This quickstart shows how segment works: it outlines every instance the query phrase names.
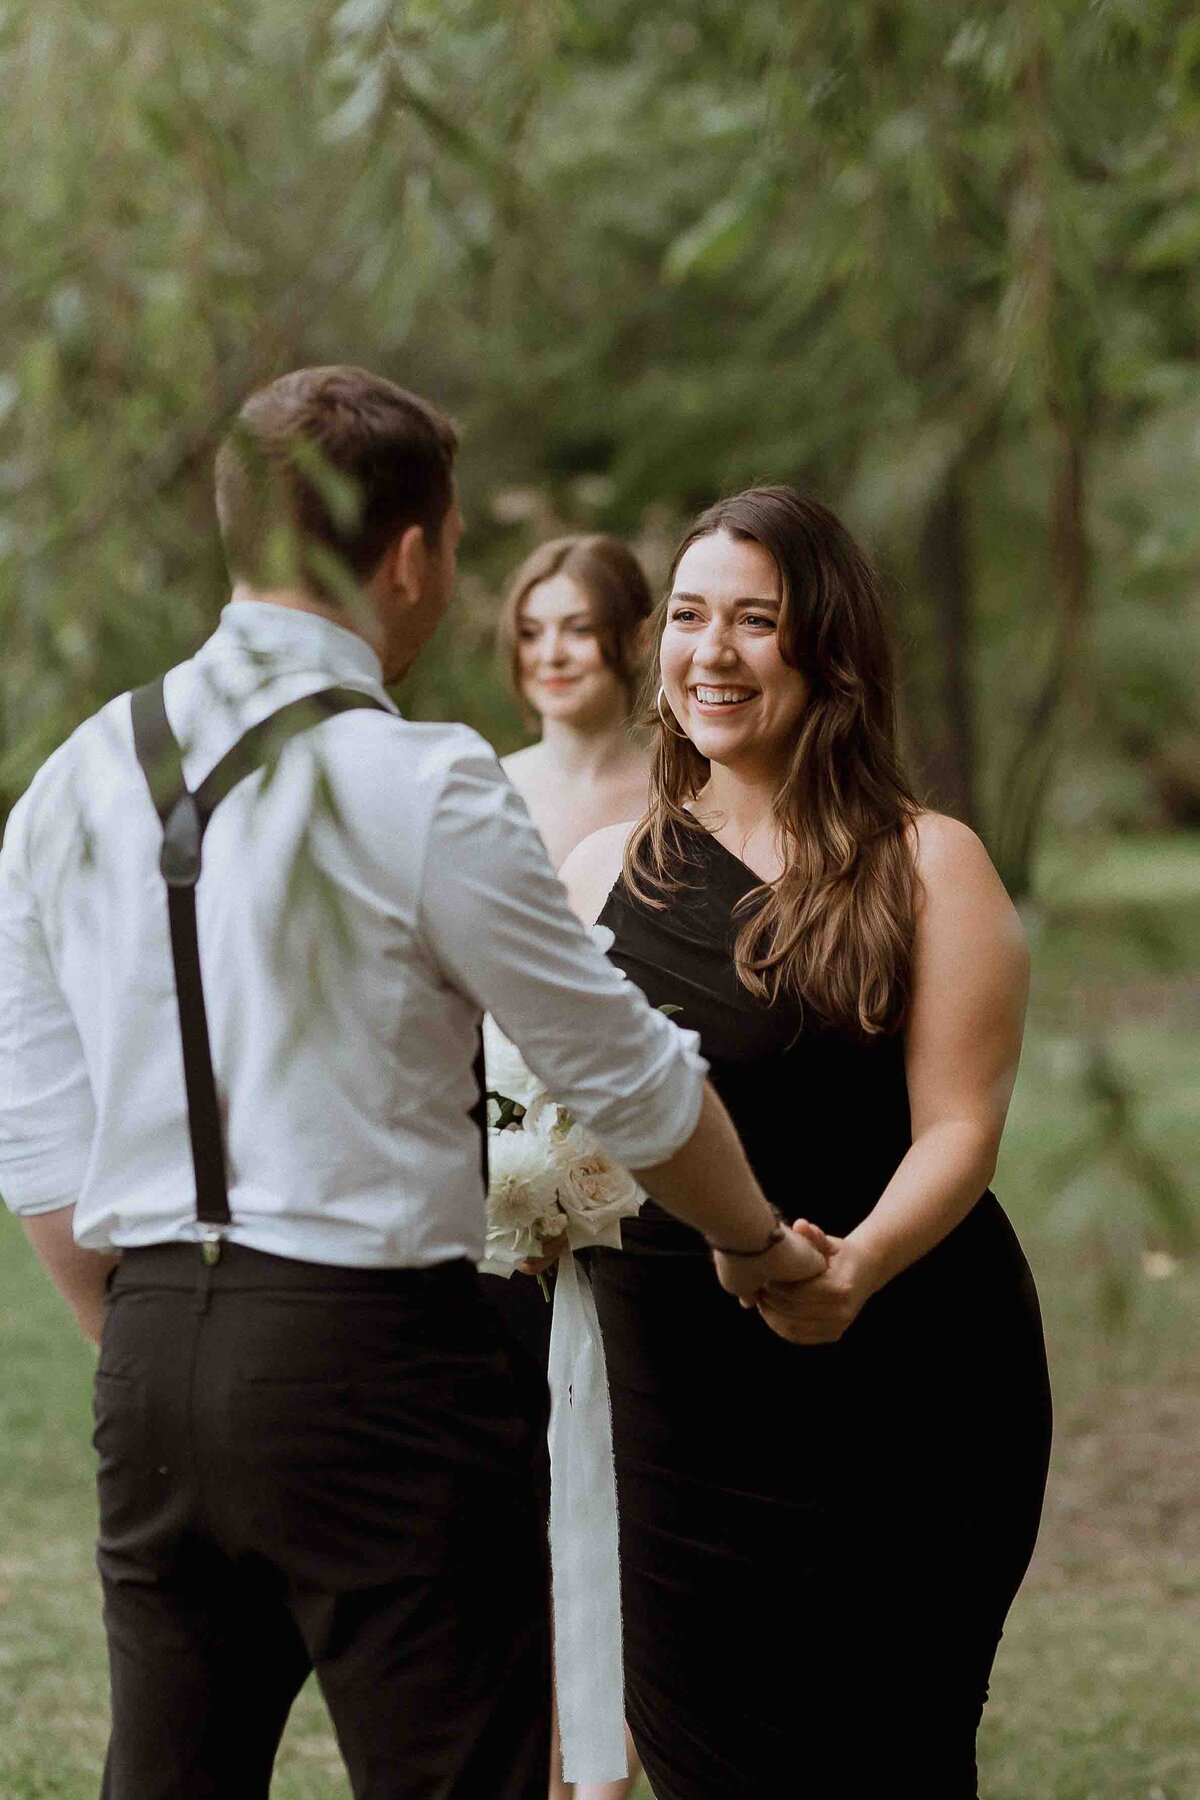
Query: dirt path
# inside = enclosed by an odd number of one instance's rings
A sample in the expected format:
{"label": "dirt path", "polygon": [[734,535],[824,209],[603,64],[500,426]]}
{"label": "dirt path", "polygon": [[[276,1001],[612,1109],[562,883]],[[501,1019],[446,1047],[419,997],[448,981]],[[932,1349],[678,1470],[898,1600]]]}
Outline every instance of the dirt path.
{"label": "dirt path", "polygon": [[1082,1410],[1060,1422],[1043,1529],[1029,1579],[1044,1587],[1090,1579],[1102,1573],[1105,1582],[1152,1588],[1165,1595],[1200,1594],[1200,1361],[1164,1384],[1103,1388]]}

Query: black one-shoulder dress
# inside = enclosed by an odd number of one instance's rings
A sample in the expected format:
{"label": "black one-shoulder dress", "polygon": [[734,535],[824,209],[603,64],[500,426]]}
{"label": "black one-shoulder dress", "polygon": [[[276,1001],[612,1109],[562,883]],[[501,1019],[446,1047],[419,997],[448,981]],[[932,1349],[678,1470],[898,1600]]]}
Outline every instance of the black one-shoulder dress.
{"label": "black one-shoulder dress", "polygon": [[[939,1246],[873,1297],[839,1343],[815,1347],[789,1346],[718,1287],[702,1239],[650,1202],[624,1232],[624,1250],[595,1252],[592,1278],[608,1356],[620,1507],[628,1717],[657,1800],[970,1800],[977,1793],[975,1738],[1002,1624],[1034,1549],[1050,1444],[1050,1398],[1038,1302],[1029,1269],[1007,1218],[989,1191]],[[638,903],[619,881],[600,916],[616,935],[610,955],[655,1005],[679,1006],[678,1023],[694,1028],[764,1191],[779,1209],[843,1236],[870,1211],[912,1142],[900,1038],[859,1043],[812,1024],[796,1004],[762,1005],[735,978],[732,910],[758,878],[712,836],[688,834],[694,882],[659,912]]]}

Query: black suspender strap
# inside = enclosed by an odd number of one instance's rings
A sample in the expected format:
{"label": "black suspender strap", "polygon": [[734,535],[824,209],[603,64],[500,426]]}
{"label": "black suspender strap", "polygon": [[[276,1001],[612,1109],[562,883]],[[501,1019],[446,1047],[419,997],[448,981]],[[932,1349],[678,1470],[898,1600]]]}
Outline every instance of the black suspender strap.
{"label": "black suspender strap", "polygon": [[355,709],[388,710],[381,701],[350,688],[330,688],[285,705],[251,729],[228,752],[193,793],[187,788],[179,746],[168,722],[161,679],[135,691],[130,698],[135,751],[164,831],[160,867],[167,886],[168,910],[199,1221],[213,1232],[230,1223],[225,1153],[202,982],[196,919],[196,888],[201,872],[203,838],[215,807],[241,780],[271,760],[289,738],[338,713]]}

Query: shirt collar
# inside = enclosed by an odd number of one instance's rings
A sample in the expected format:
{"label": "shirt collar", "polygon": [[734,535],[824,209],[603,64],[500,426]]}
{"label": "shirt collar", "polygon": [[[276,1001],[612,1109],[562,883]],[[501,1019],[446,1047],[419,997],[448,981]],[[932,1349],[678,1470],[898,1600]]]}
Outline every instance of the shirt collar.
{"label": "shirt collar", "polygon": [[376,652],[358,634],[319,615],[259,600],[230,600],[222,610],[215,638],[219,641],[235,641],[255,655],[269,656],[275,664],[293,668],[313,668],[356,685],[365,681],[373,688],[383,688],[383,669]]}

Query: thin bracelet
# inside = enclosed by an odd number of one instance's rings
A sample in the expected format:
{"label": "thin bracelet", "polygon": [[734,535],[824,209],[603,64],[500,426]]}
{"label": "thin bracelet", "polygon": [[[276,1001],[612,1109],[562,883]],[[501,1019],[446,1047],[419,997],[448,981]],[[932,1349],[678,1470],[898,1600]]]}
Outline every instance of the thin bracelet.
{"label": "thin bracelet", "polygon": [[782,1222],[776,1220],[765,1242],[759,1247],[751,1249],[727,1247],[715,1244],[708,1240],[709,1246],[715,1253],[732,1258],[752,1259],[764,1255],[786,1235]]}

